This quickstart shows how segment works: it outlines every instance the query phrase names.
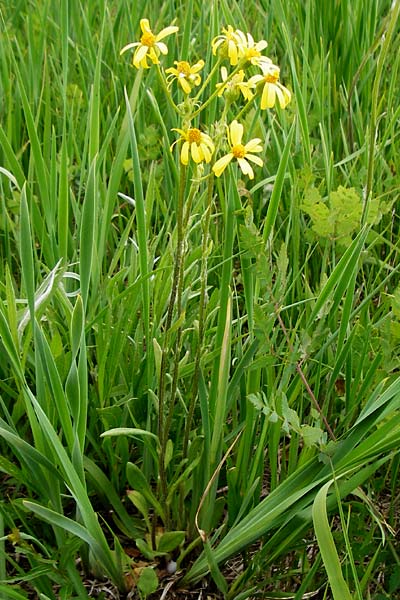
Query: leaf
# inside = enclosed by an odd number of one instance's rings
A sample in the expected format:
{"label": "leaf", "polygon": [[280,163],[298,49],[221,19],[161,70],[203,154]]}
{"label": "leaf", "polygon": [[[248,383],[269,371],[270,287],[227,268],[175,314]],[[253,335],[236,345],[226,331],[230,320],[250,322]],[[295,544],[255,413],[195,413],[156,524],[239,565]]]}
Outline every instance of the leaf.
{"label": "leaf", "polygon": [[156,573],[152,567],[147,567],[142,570],[137,585],[138,589],[145,598],[156,591],[158,587],[158,579]]}
{"label": "leaf", "polygon": [[139,467],[132,463],[128,461],[126,468],[126,472],[128,481],[131,487],[142,494],[146,500],[156,511],[162,520],[165,518],[164,511],[161,505],[156,498],[146,477]]}
{"label": "leaf", "polygon": [[319,445],[323,440],[324,433],[321,428],[308,425],[301,425],[300,432],[306,446],[309,447]]}
{"label": "leaf", "polygon": [[329,525],[327,514],[327,495],[329,487],[333,484],[333,480],[330,480],[321,488],[317,495],[313,504],[312,515],[316,536],[331,588],[334,600],[352,600],[352,596],[346,583],[343,577],[341,566]]}
{"label": "leaf", "polygon": [[127,496],[137,509],[142,515],[145,521],[147,529],[150,530],[151,526],[148,508],[148,504],[145,498],[139,491],[135,490],[130,490],[127,492]]}
{"label": "leaf", "polygon": [[309,215],[313,223],[312,226],[312,230],[318,235],[322,237],[332,237],[334,229],[330,220],[330,212],[328,206],[323,202],[318,189],[314,187],[310,187],[305,193],[305,198],[300,208]]}
{"label": "leaf", "polygon": [[331,218],[334,222],[335,230],[335,236],[341,244],[347,244],[351,239],[352,234],[359,229],[361,223],[362,213],[362,204],[361,199],[353,187],[348,189],[340,185],[336,191],[331,192],[329,199]]}
{"label": "leaf", "polygon": [[218,564],[209,540],[207,538],[204,543],[204,547],[206,556],[210,571],[212,577],[219,590],[226,596],[228,589],[227,583],[218,566]]}
{"label": "leaf", "polygon": [[150,546],[149,546],[145,540],[139,538],[135,540],[136,545],[139,550],[143,556],[149,560],[153,560],[160,554],[156,551],[153,551]]}
{"label": "leaf", "polygon": [[157,548],[158,552],[170,552],[175,549],[184,541],[185,537],[185,531],[170,531],[172,532],[167,532],[162,535],[159,541]]}

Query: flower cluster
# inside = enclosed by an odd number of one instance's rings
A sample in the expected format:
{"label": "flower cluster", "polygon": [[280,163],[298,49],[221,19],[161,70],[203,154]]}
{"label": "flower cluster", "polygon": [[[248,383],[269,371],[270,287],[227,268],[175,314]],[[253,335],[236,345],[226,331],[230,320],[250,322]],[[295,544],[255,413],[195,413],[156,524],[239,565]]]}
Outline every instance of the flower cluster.
{"label": "flower cluster", "polygon": [[218,52],[222,58],[228,58],[232,67],[237,65],[245,67],[251,65],[261,68],[262,74],[253,75],[248,81],[244,81],[244,73],[243,69],[229,78],[225,66],[221,70],[223,82],[230,82],[225,84],[218,84],[220,95],[225,89],[227,94],[231,93],[232,86],[236,84],[247,100],[252,99],[252,89],[261,89],[261,110],[274,107],[277,98],[281,108],[286,108],[291,99],[291,92],[279,82],[280,69],[267,57],[261,54],[267,46],[267,42],[263,40],[256,42],[250,33],[246,34],[237,29],[233,30],[232,26],[228,26],[220,35],[215,37],[212,42],[212,51],[215,56]]}
{"label": "flower cluster", "polygon": [[229,25],[228,27],[222,29],[222,33],[214,38],[212,42],[212,49],[214,56],[218,52],[224,57],[228,57],[232,66],[238,65],[239,61],[249,62],[255,66],[262,58],[261,52],[269,45],[264,39],[256,43],[250,33],[245,34],[241,31],[237,29],[233,31],[233,27]]}
{"label": "flower cluster", "polygon": [[[283,110],[291,100],[291,92],[279,81],[280,69],[267,57],[262,54],[268,45],[265,40],[256,41],[250,33],[245,33],[228,25],[221,33],[212,40],[212,52],[214,56],[218,55],[220,61],[228,60],[233,70],[229,73],[225,65],[221,66],[221,80],[202,106],[198,101],[209,81],[209,76],[195,98],[191,100],[190,95],[195,87],[200,86],[202,81],[201,73],[206,63],[201,59],[192,64],[184,60],[176,60],[173,67],[166,68],[165,73],[159,68],[164,88],[169,95],[172,84],[176,82],[187,99],[182,105],[176,106],[170,95],[169,100],[183,118],[186,125],[182,128],[173,128],[180,136],[171,146],[171,151],[177,142],[181,144],[180,160],[183,165],[188,165],[191,158],[195,164],[203,163],[210,164],[212,171],[216,177],[220,176],[231,161],[235,160],[244,174],[252,180],[255,176],[250,162],[262,167],[263,160],[254,154],[262,152],[263,148],[261,138],[255,138],[243,143],[244,128],[237,118],[233,119],[229,125],[225,122],[229,109],[241,98],[249,105],[259,96],[261,110],[273,108],[277,102]],[[167,55],[168,49],[163,39],[179,30],[174,24],[164,28],[157,35],[152,31],[148,19],[141,19],[140,26],[142,34],[139,41],[128,44],[121,49],[121,53],[134,48],[133,65],[137,68],[149,68],[148,60],[158,65],[160,55]],[[213,139],[191,123],[209,102],[216,96],[225,98],[226,103],[221,122],[226,131],[227,153],[214,162],[214,156],[223,143],[220,135]],[[261,71],[247,78],[247,69],[257,69]]]}

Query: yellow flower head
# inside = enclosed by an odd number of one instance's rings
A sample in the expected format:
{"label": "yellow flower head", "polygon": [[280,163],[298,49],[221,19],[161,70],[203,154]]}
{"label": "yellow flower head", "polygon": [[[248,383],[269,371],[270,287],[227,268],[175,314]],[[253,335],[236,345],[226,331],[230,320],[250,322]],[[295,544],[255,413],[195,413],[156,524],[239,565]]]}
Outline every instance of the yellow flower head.
{"label": "yellow flower head", "polygon": [[169,74],[168,79],[170,84],[175,78],[183,90],[188,95],[191,91],[193,86],[198,86],[201,82],[201,77],[199,72],[204,66],[204,61],[200,60],[192,66],[187,61],[174,61],[175,67],[167,68],[165,73]]}
{"label": "yellow flower head", "polygon": [[236,30],[236,34],[240,40],[239,53],[239,58],[249,62],[253,65],[258,65],[261,60],[265,60],[266,57],[262,57],[261,52],[267,47],[268,43],[264,40],[256,42],[250,33],[245,34],[239,30]]}
{"label": "yellow flower head", "polygon": [[170,26],[163,29],[157,34],[153,33],[150,27],[148,19],[141,19],[140,24],[142,35],[139,42],[129,43],[121,49],[120,54],[121,54],[130,49],[136,47],[136,48],[133,58],[133,65],[137,68],[149,68],[147,61],[148,56],[154,65],[159,63],[158,57],[160,53],[164,55],[168,54],[168,49],[165,43],[160,40],[180,30],[177,26]]}
{"label": "yellow flower head", "polygon": [[218,96],[226,95],[231,101],[235,101],[241,92],[246,101],[250,101],[253,96],[251,89],[255,86],[244,80],[244,72],[242,69],[237,73],[228,81],[228,73],[226,67],[222,66],[221,69],[221,73],[222,83],[215,84],[217,88],[219,88]]}
{"label": "yellow flower head", "polygon": [[261,152],[263,149],[261,144],[262,140],[259,138],[255,138],[244,144],[242,144],[243,131],[243,125],[234,120],[228,128],[227,128],[228,140],[230,148],[230,152],[216,161],[212,169],[217,178],[223,173],[223,172],[229,163],[235,158],[238,162],[243,174],[248,175],[250,179],[254,179],[254,173],[252,168],[248,161],[251,161],[259,166],[263,166],[263,161],[258,157],[251,154],[254,152]]}
{"label": "yellow flower head", "polygon": [[177,131],[181,137],[172,144],[170,149],[172,149],[175,143],[182,141],[181,155],[180,156],[182,164],[187,165],[189,161],[189,151],[193,161],[197,164],[204,162],[209,163],[215,148],[212,140],[209,135],[202,132],[196,128],[191,128],[184,130],[176,128],[172,131]]}
{"label": "yellow flower head", "polygon": [[259,63],[264,75],[255,75],[248,80],[255,85],[261,84],[262,88],[261,101],[261,110],[274,107],[277,98],[282,109],[286,108],[291,100],[291,92],[279,82],[280,69],[271,62],[263,61]]}
{"label": "yellow flower head", "polygon": [[223,57],[228,56],[231,65],[236,65],[238,62],[240,52],[241,40],[238,34],[238,30],[233,30],[233,28],[230,24],[227,28],[223,28],[221,34],[212,40],[212,51],[215,56],[218,50]]}

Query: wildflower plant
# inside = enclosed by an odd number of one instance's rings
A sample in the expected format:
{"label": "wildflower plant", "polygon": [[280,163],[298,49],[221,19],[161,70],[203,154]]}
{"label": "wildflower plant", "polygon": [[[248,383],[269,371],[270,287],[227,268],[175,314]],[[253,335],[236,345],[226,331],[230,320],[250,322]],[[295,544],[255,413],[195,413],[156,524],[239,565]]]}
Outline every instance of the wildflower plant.
{"label": "wildflower plant", "polygon": [[[237,189],[239,173],[234,167],[236,162],[242,175],[252,180],[255,176],[253,165],[262,170],[264,162],[260,155],[264,150],[264,141],[259,137],[252,137],[248,125],[240,121],[244,114],[261,99],[260,109],[273,107],[276,96],[282,108],[288,105],[291,97],[289,91],[277,82],[279,70],[263,52],[268,47],[265,40],[256,41],[253,36],[228,25],[211,42],[213,64],[205,73],[205,61],[201,58],[192,64],[189,55],[170,60],[163,39],[168,35],[179,32],[176,26],[168,26],[157,35],[152,33],[147,18],[140,21],[142,33],[140,41],[127,44],[120,53],[134,49],[133,66],[139,69],[149,69],[148,58],[156,65],[168,104],[173,107],[180,125],[171,129],[172,134],[178,134],[178,138],[168,144],[172,154],[179,146],[177,169],[180,173],[177,193],[176,210],[177,233],[172,281],[166,317],[156,345],[159,363],[157,390],[157,437],[159,441],[157,468],[158,492],[161,504],[166,507],[162,519],[166,527],[185,527],[193,535],[193,513],[185,506],[188,492],[183,485],[179,486],[178,513],[174,513],[169,500],[168,466],[174,411],[179,395],[180,362],[182,358],[185,325],[184,286],[185,249],[189,243],[187,227],[194,198],[203,190],[205,200],[203,207],[199,302],[197,317],[197,343],[192,357],[193,375],[182,439],[181,460],[185,462],[192,442],[192,427],[199,401],[200,385],[206,375],[203,369],[205,346],[205,325],[208,297],[208,259],[210,239],[210,226],[215,198],[227,208],[225,227],[227,231],[233,227],[233,211],[239,209]],[[209,373],[211,389],[217,398],[211,417],[213,423],[209,455],[203,454],[197,494],[205,490],[221,459],[223,447],[223,416],[226,400],[223,383],[228,375],[227,357],[222,355],[216,361],[214,375]],[[231,318],[230,279],[230,268],[232,252],[232,237],[228,235],[225,250],[227,261],[222,283],[223,290],[217,329],[217,344],[226,345],[226,327]],[[211,526],[210,512],[206,508],[206,504],[212,502],[213,492],[209,493],[200,515],[202,533]],[[207,122],[208,108],[212,102],[216,107],[217,121]],[[184,102],[176,102],[177,92],[184,95]],[[221,73],[221,80],[215,84],[213,74]],[[216,187],[216,181],[223,178],[223,184]],[[263,91],[259,82],[265,83]]]}
{"label": "wildflower plant", "polygon": [[[397,500],[400,432],[399,322],[398,165],[396,152],[397,82],[400,1],[384,0],[371,14],[360,0],[343,2],[341,13],[357,28],[342,27],[332,46],[330,32],[337,30],[338,14],[323,3],[271,3],[257,30],[237,29],[234,19],[257,18],[261,7],[241,1],[137,3],[150,12],[139,21],[134,39],[126,16],[130,3],[93,2],[74,10],[69,2],[45,2],[19,20],[5,15],[3,22],[0,110],[0,354],[0,426],[2,499],[0,503],[0,597],[83,598],[104,588],[113,596],[152,595],[162,577],[163,596],[179,585],[189,587],[210,574],[215,584],[209,592],[229,600],[282,593],[300,597],[324,588],[323,559],[335,598],[344,598],[363,595],[369,584],[387,598],[398,592],[395,545],[379,543],[389,525],[398,530]],[[288,107],[292,101],[285,68],[279,69],[272,38],[285,50],[298,103],[298,120]],[[383,520],[372,504],[382,493],[392,500]],[[341,527],[326,514],[343,501],[349,508],[340,513]],[[268,46],[259,27],[274,27]],[[221,567],[235,555],[234,570]],[[364,501],[365,516],[353,527]],[[367,497],[360,488],[366,481],[372,494]],[[349,545],[354,532],[363,544]]]}

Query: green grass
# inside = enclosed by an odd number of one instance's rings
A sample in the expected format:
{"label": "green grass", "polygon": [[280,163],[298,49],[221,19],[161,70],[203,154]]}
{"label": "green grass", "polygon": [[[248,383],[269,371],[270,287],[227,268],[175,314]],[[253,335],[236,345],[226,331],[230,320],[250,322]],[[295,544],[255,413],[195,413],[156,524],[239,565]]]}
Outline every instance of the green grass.
{"label": "green grass", "polygon": [[[0,486],[0,598],[88,598],[87,578],[107,578],[123,597],[135,577],[139,598],[165,586],[162,570],[170,559],[179,565],[174,589],[194,587],[206,576],[212,593],[231,599],[267,595],[300,599],[318,589],[323,598],[395,598],[400,592],[399,548],[394,533],[398,529],[400,284],[398,235],[399,165],[399,2],[302,2],[298,0],[157,2],[97,0],[89,3],[17,0],[0,3]],[[214,93],[223,59],[211,52],[211,41],[229,24],[268,42],[267,54],[281,68],[280,79],[293,95],[289,106],[260,110],[259,97],[245,107],[242,96],[229,105]],[[205,64],[197,105],[185,109],[192,126],[212,135],[218,149],[210,164],[181,166],[177,128],[182,128],[183,94],[174,81],[167,90],[162,73],[178,59],[195,63],[202,58]],[[239,113],[245,140],[261,138],[263,167],[254,166],[254,181],[241,173],[234,160],[219,178],[211,174],[212,163],[229,149],[223,142],[225,128]],[[139,70],[132,66],[132,50],[120,56],[120,48],[140,38],[139,20],[147,17],[155,33],[174,23],[180,30],[164,39],[169,51],[159,67]],[[231,559],[241,563],[241,572],[232,578]]]}

